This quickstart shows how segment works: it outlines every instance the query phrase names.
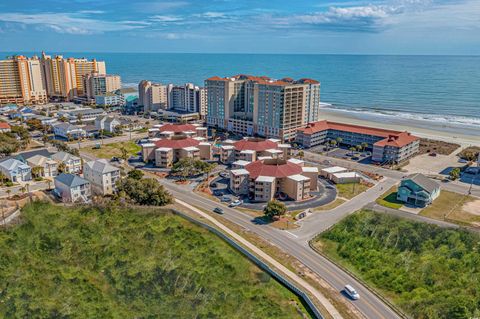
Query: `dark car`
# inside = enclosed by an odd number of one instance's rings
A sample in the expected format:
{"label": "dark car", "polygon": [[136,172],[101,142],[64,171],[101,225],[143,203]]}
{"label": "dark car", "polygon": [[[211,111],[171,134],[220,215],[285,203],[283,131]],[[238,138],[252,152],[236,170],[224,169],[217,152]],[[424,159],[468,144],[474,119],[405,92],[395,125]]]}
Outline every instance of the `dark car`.
{"label": "dark car", "polygon": [[217,182],[216,184],[215,182],[210,185],[210,186],[214,188],[218,187],[217,186]]}
{"label": "dark car", "polygon": [[223,214],[223,210],[221,208],[217,207],[212,211],[218,214]]}

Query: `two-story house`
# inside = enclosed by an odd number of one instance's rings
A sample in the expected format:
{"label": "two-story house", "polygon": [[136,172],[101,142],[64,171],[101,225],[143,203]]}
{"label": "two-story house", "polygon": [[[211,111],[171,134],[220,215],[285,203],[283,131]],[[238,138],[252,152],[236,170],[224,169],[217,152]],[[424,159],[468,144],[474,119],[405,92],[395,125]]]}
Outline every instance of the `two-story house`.
{"label": "two-story house", "polygon": [[63,202],[89,202],[91,198],[91,186],[89,181],[76,175],[72,174],[61,173],[54,179],[55,188],[54,192],[61,198]]}
{"label": "two-story house", "polygon": [[81,158],[78,157],[66,152],[63,151],[55,153],[50,157],[58,163],[58,164],[63,163],[65,164],[65,173],[72,173],[76,174],[81,172],[82,170],[82,163]]}
{"label": "two-story house", "polygon": [[0,172],[7,178],[11,181],[15,183],[16,182],[24,182],[32,180],[31,170],[30,166],[14,158],[10,158],[0,163]]}
{"label": "two-story house", "polygon": [[54,160],[48,158],[42,155],[35,155],[31,157],[29,157],[26,161],[26,162],[34,171],[34,168],[39,167],[40,169],[39,176],[49,178],[54,177],[57,175],[57,171],[58,163]]}

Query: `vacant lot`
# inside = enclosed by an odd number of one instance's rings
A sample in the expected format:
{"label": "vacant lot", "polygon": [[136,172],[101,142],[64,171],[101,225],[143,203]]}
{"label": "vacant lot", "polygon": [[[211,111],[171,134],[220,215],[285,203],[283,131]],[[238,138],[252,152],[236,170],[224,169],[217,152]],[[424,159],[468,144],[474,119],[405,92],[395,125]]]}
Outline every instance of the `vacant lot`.
{"label": "vacant lot", "polygon": [[420,214],[421,215],[441,220],[446,219],[453,222],[464,225],[480,226],[480,210],[478,215],[471,213],[470,207],[476,207],[471,203],[477,202],[476,198],[442,190],[438,198],[429,206],[421,211]]}
{"label": "vacant lot", "polygon": [[82,152],[90,153],[96,157],[109,159],[113,157],[118,157],[122,156],[122,148],[125,148],[129,156],[135,156],[141,150],[140,146],[131,141],[121,142],[101,145],[101,148],[97,149],[93,147],[89,146],[90,147],[81,148]]}
{"label": "vacant lot", "polygon": [[449,155],[454,151],[460,147],[460,145],[459,144],[451,143],[443,141],[434,140],[423,138],[420,139],[419,151],[419,155],[429,153],[436,153],[442,155]]}
{"label": "vacant lot", "polygon": [[480,152],[480,147],[476,146],[471,146],[464,149],[460,152],[457,154],[460,158],[471,161],[475,161],[477,159]]}
{"label": "vacant lot", "polygon": [[363,183],[348,183],[344,184],[336,184],[337,191],[338,197],[344,198],[346,199],[350,199],[363,192],[367,190],[367,189],[371,187]]}
{"label": "vacant lot", "polygon": [[397,200],[397,186],[393,186],[379,198],[376,201],[376,203],[385,207],[396,209],[398,209],[402,207],[404,203]]}
{"label": "vacant lot", "polygon": [[480,293],[477,286],[480,281],[480,262],[478,262],[478,249],[480,242],[480,236],[461,230],[445,229],[432,225],[368,211],[361,211],[346,218],[332,228],[315,239],[314,244],[317,248],[334,260],[350,270],[392,301],[413,318],[435,319],[472,318],[478,315],[478,305],[480,301]]}
{"label": "vacant lot", "polygon": [[290,292],[216,236],[164,210],[147,210],[112,208],[68,208],[37,202],[23,209],[24,222],[20,225],[0,232],[0,288],[2,299],[0,306],[0,317],[6,318],[301,318],[296,306],[297,298]]}

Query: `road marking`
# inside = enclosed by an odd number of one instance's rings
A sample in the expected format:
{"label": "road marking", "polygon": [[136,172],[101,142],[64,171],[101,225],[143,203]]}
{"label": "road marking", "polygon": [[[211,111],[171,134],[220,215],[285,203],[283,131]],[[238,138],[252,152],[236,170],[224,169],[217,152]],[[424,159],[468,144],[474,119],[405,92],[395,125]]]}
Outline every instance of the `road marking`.
{"label": "road marking", "polygon": [[298,238],[298,236],[288,231],[284,231],[287,233],[296,238]]}

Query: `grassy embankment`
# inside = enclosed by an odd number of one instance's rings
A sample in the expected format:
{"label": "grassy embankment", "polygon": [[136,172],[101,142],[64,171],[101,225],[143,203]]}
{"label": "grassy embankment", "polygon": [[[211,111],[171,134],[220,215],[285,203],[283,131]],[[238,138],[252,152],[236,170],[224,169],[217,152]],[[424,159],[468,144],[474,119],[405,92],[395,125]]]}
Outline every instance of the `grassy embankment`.
{"label": "grassy embankment", "polygon": [[376,203],[387,208],[399,209],[405,204],[402,202],[397,200],[397,192],[398,188],[397,186],[393,186],[393,187],[379,197],[376,201]]}
{"label": "grassy embankment", "polygon": [[145,318],[150,317],[179,318],[299,318],[297,297],[259,269],[242,255],[214,235],[164,210],[136,209],[66,208],[45,203],[37,202],[23,209],[23,224],[0,232],[0,288],[1,294],[0,317],[35,318],[57,317],[62,318]]}
{"label": "grassy embankment", "polygon": [[337,194],[338,197],[346,199],[351,199],[356,196],[370,188],[371,187],[367,185],[362,183],[347,183],[345,184],[336,184]]}
{"label": "grassy embankment", "polygon": [[81,152],[89,153],[98,158],[102,158],[109,159],[113,157],[122,157],[122,152],[121,150],[123,146],[130,156],[135,156],[140,150],[141,152],[141,147],[132,141],[128,141],[124,142],[119,142],[101,145],[102,146],[98,149],[92,146],[88,146],[80,149]]}
{"label": "grassy embankment", "polygon": [[361,211],[346,218],[331,229],[315,239],[314,245],[325,254],[357,275],[414,318],[437,319],[471,318],[479,316],[480,293],[478,287],[480,280],[480,236],[462,230],[446,229],[432,225],[368,211]]}

